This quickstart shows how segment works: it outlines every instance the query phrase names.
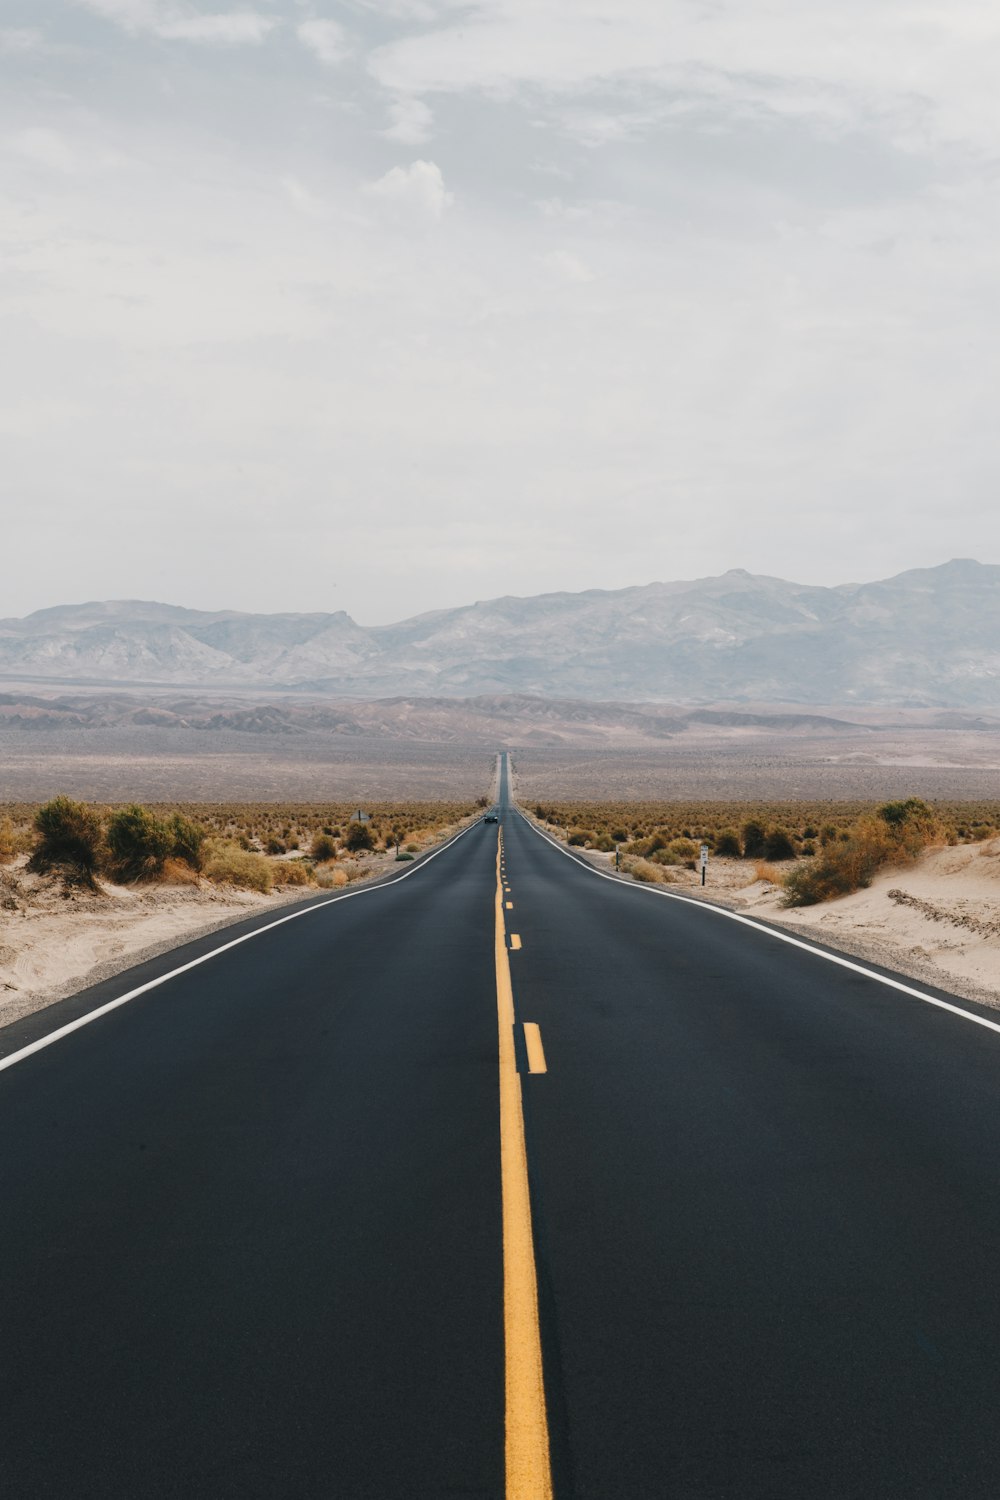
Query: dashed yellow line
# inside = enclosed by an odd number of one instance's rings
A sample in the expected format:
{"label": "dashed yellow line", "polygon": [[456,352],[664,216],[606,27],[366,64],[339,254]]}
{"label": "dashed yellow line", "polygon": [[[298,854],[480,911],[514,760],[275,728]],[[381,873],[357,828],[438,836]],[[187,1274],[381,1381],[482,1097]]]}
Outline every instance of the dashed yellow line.
{"label": "dashed yellow line", "polygon": [[513,932],[510,936],[510,946],[513,951],[519,951],[522,946],[522,941],[520,935]]}
{"label": "dashed yellow line", "polygon": [[506,934],[498,849],[495,912],[495,958],[499,1038],[499,1065],[504,1299],[506,1500],[552,1500],[549,1440],[539,1322],[538,1301],[520,1079],[517,1069],[514,1042],[514,1008]]}
{"label": "dashed yellow line", "polygon": [[524,1030],[529,1069],[532,1074],[543,1074],[547,1072],[547,1066],[538,1023],[524,1022]]}
{"label": "dashed yellow line", "polygon": [[506,910],[512,910],[514,905],[513,901],[509,900],[504,903]]}

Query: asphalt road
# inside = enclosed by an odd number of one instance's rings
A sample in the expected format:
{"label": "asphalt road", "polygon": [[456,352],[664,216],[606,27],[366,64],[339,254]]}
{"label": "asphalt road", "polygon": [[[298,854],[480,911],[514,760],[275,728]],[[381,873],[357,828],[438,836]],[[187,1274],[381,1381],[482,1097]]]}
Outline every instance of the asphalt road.
{"label": "asphalt road", "polygon": [[[481,824],[400,883],[324,905],[206,961],[0,1072],[0,1495],[8,1497],[271,1497],[282,1500],[398,1500],[511,1495],[505,1476],[505,1303],[498,1079],[497,829]],[[503,914],[513,987],[553,1488],[556,1499],[995,1497],[1000,1482],[1000,1035],[703,908],[595,877],[505,808]],[[217,935],[46,1013],[0,1043],[0,1056],[219,943]],[[525,1045],[523,1022],[536,1023],[547,1072]]]}

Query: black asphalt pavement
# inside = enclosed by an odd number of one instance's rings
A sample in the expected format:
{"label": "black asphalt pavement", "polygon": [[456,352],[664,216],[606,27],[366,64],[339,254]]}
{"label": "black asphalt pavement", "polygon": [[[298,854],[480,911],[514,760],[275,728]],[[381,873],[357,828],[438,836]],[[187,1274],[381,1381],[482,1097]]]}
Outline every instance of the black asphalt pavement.
{"label": "black asphalt pavement", "polygon": [[[0,1496],[6,1497],[272,1497],[276,1500],[406,1500],[410,1497],[503,1497],[503,1301],[493,909],[496,828],[480,824],[403,882],[328,905],[212,959],[0,1073]],[[710,911],[595,876],[503,807],[516,1016],[539,1025],[549,1071],[522,1077],[555,1500],[869,1500],[966,1500],[1000,1494],[1000,1035]],[[95,1005],[135,981],[125,975],[93,997]],[[142,970],[167,972],[183,952]]]}

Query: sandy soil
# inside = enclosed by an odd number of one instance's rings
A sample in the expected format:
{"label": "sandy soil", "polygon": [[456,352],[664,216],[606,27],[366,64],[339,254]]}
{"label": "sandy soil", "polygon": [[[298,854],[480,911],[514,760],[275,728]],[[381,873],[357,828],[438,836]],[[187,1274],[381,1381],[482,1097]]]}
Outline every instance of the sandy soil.
{"label": "sandy soil", "polygon": [[[683,869],[669,869],[670,887],[758,917],[864,961],[892,969],[920,982],[1000,1009],[1000,840],[929,850],[915,864],[879,873],[870,888],[815,907],[784,909],[778,879],[791,864],[774,864],[774,881],[753,879],[753,867],[739,860],[712,858],[703,892],[698,875]],[[613,871],[614,856],[587,852],[587,858],[597,867]]]}

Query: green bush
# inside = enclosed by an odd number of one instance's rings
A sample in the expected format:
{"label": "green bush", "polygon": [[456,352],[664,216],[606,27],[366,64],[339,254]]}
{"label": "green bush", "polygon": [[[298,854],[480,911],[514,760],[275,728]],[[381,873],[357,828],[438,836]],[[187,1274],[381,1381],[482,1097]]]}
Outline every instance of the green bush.
{"label": "green bush", "polygon": [[767,862],[775,862],[794,859],[797,857],[797,852],[790,836],[787,831],[781,828],[776,828],[769,831],[766,837],[764,847],[764,856]]}
{"label": "green bush", "polygon": [[374,846],[374,838],[368,825],[357,821],[352,821],[349,825],[345,840],[345,846],[350,852],[355,853],[366,850],[372,850]]}
{"label": "green bush", "polygon": [[29,869],[40,872],[59,870],[67,880],[97,889],[96,875],[102,847],[102,828],[100,816],[93,808],[60,795],[37,810],[34,821],[37,838],[29,863]]}
{"label": "green bush", "polygon": [[109,870],[117,881],[133,881],[153,878],[161,872],[166,858],[172,853],[174,840],[172,831],[168,824],[142,806],[134,804],[112,814],[107,824],[106,837]]}
{"label": "green bush", "polygon": [[200,825],[178,813],[174,813],[169,822],[169,827],[172,839],[171,856],[185,862],[195,870],[201,870],[203,861],[203,847],[206,836],[205,831]]}
{"label": "green bush", "polygon": [[767,830],[762,822],[752,819],[744,823],[742,831],[743,858],[756,860],[765,858],[765,850],[767,835]]}
{"label": "green bush", "polygon": [[714,851],[716,855],[721,856],[740,858],[743,852],[741,843],[738,834],[733,830],[724,830],[715,837],[714,844]]}

